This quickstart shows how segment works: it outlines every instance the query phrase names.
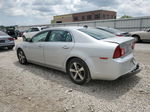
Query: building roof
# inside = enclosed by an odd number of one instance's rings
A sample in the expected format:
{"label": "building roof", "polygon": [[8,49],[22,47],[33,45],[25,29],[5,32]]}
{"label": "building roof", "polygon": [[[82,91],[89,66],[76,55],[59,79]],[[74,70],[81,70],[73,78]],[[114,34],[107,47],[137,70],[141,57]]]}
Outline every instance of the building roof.
{"label": "building roof", "polygon": [[88,11],[75,13],[66,14],[58,15],[57,15],[53,17],[60,16],[64,16],[74,14],[79,14],[92,12],[90,13],[94,12],[99,11],[107,11],[116,13],[116,11],[104,10],[94,10],[92,11]]}

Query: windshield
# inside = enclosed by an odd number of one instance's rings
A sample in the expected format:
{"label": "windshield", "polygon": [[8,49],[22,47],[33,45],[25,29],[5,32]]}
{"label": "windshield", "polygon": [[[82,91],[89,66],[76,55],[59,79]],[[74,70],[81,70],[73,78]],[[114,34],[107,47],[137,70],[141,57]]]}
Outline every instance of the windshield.
{"label": "windshield", "polygon": [[93,37],[98,40],[109,38],[115,37],[116,36],[112,34],[105,31],[94,28],[81,28],[83,29],[79,29],[79,31],[83,32]]}

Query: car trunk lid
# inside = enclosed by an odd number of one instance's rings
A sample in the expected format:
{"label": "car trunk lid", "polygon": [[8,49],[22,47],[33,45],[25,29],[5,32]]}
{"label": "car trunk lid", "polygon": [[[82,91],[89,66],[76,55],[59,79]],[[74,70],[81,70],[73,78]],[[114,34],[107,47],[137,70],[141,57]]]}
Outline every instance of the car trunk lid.
{"label": "car trunk lid", "polygon": [[119,47],[123,49],[125,54],[121,57],[123,57],[129,54],[133,51],[134,47],[134,38],[130,37],[125,37],[117,38],[119,37],[115,37],[113,38],[109,38],[101,40],[103,41],[113,43],[115,43],[119,45],[117,46],[121,46]]}

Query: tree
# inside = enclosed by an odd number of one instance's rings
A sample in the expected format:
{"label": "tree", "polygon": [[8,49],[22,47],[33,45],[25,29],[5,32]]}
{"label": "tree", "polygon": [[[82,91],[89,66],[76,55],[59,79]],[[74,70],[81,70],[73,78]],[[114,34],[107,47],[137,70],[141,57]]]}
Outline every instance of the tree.
{"label": "tree", "polygon": [[128,18],[132,18],[132,16],[126,15],[125,15],[121,17],[123,19]]}

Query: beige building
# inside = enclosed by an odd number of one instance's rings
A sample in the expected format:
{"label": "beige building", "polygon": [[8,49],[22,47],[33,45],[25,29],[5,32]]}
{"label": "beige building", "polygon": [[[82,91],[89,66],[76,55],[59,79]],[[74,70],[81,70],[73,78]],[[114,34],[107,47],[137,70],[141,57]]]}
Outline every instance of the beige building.
{"label": "beige building", "polygon": [[97,20],[112,19],[116,19],[117,12],[113,11],[103,10],[97,10],[93,11],[83,12],[70,14],[62,15],[54,16],[54,20],[51,21],[51,23],[57,23],[72,22],[87,21]]}
{"label": "beige building", "polygon": [[52,20],[52,23],[58,23],[71,22],[73,21],[73,17],[72,14],[65,14],[67,15],[62,15],[54,16],[54,20]]}

